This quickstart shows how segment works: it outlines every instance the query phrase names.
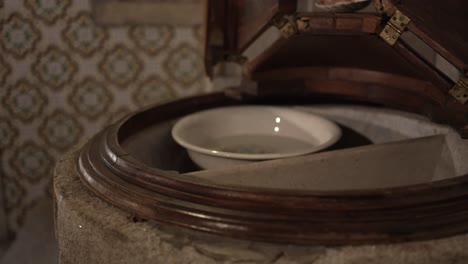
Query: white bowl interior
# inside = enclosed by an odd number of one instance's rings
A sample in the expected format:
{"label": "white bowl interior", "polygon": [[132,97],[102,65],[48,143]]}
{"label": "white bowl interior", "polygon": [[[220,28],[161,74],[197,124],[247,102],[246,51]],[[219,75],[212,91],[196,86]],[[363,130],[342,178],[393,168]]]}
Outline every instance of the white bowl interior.
{"label": "white bowl interior", "polygon": [[324,149],[337,141],[341,135],[340,128],[334,123],[320,116],[282,107],[260,106],[238,106],[217,108],[199,112],[185,117],[178,121],[172,131],[173,138],[181,145],[190,150],[216,156],[244,159],[252,159],[256,160],[278,158],[309,153]]}

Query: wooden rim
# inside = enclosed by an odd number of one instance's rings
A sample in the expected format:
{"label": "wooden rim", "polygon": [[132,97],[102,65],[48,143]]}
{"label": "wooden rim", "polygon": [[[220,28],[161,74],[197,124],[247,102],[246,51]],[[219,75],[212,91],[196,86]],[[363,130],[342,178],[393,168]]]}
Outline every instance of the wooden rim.
{"label": "wooden rim", "polygon": [[[127,117],[100,133],[84,147],[77,158],[76,171],[85,185],[101,198],[118,207],[145,218],[159,222],[241,239],[300,244],[316,244],[331,245],[381,243],[413,240],[430,239],[468,232],[468,175],[435,182],[388,189],[349,191],[290,191],[266,189],[224,187],[180,180],[176,173],[149,167],[136,160],[120,146],[120,142],[133,133],[151,125],[204,109],[225,105],[248,103],[272,103],[274,99],[261,96],[240,101],[231,98],[222,93],[216,93],[176,101],[146,109]],[[317,91],[313,95],[315,100],[321,94],[326,96],[325,92]],[[303,94],[295,97],[302,102],[307,95]],[[364,102],[364,96],[350,101]],[[386,86],[380,86],[384,90],[393,88]],[[338,92],[333,98],[341,98]],[[341,97],[350,98],[343,92]]]}

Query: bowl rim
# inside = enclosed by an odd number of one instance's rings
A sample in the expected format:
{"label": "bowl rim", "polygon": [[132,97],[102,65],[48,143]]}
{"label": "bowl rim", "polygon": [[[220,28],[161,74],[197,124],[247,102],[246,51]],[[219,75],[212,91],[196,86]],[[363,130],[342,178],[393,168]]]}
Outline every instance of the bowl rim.
{"label": "bowl rim", "polygon": [[[266,105],[244,105],[242,106],[238,106],[218,107],[200,111],[191,114],[183,117],[177,121],[171,130],[172,138],[180,145],[188,150],[216,157],[225,158],[247,160],[264,160],[275,159],[298,156],[316,152],[327,148],[335,143],[341,138],[342,134],[341,128],[333,121],[323,117],[323,116],[316,114],[289,108],[287,107],[282,107]],[[269,109],[273,108],[282,111],[293,112],[312,117],[315,119],[328,124],[331,128],[331,137],[325,142],[313,147],[303,149],[299,151],[295,151],[280,153],[253,154],[243,153],[238,153],[215,150],[206,148],[190,143],[180,136],[180,132],[187,123],[191,122],[193,118],[215,111],[228,108],[231,109],[252,108],[261,109]]]}

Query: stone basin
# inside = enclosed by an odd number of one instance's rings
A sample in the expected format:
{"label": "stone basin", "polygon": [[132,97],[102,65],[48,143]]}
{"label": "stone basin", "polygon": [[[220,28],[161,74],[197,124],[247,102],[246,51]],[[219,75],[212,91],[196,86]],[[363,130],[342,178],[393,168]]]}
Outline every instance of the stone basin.
{"label": "stone basin", "polygon": [[[468,143],[449,127],[432,123],[422,116],[389,109],[358,106],[334,105],[298,106],[301,110],[322,114],[348,129],[346,133],[356,145],[342,143],[337,149],[313,155],[290,159],[262,162],[223,171],[209,170],[200,170],[193,165],[183,151],[170,139],[170,128],[176,119],[145,127],[121,142],[122,149],[141,164],[167,171],[180,170],[174,176],[183,181],[195,181],[199,184],[218,185],[227,188],[253,187],[257,188],[317,190],[351,190],[397,188],[403,186],[416,186],[450,179],[467,173],[468,165],[465,161],[468,154]],[[359,243],[336,245],[325,243],[269,243],[243,237],[239,239],[224,235],[218,235],[149,219],[127,210],[122,210],[99,198],[84,185],[77,174],[76,161],[80,151],[70,153],[57,164],[54,183],[56,199],[56,229],[60,252],[60,263],[376,263],[465,263],[468,259],[466,248],[468,244],[468,236],[462,231],[440,234],[434,229],[434,238],[420,237],[411,242],[401,241],[382,241]],[[392,173],[364,173],[343,177],[345,170],[350,169],[372,172],[380,167],[368,168],[371,164],[380,161],[385,168],[416,176],[412,177],[392,177]],[[313,166],[319,170],[322,163],[321,172],[314,180],[298,170],[298,166]],[[408,161],[422,166],[404,168]],[[277,177],[289,171],[296,177]],[[397,154],[407,157],[399,160],[391,159]],[[332,164],[345,164],[340,169]],[[323,176],[331,172],[329,179]],[[157,155],[163,151],[166,155]],[[376,162],[368,162],[373,158]]]}

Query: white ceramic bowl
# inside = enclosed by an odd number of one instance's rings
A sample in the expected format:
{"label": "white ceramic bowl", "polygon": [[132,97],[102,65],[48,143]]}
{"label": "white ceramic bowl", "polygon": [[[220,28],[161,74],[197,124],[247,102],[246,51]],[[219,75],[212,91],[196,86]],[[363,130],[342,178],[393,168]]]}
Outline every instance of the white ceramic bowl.
{"label": "white ceramic bowl", "polygon": [[172,129],[172,136],[176,142],[187,149],[190,157],[196,164],[205,169],[221,168],[227,166],[243,164],[248,162],[297,156],[315,152],[326,148],[335,143],[341,136],[341,130],[336,124],[322,117],[316,115],[282,107],[262,106],[236,106],[211,109],[189,115],[179,120]]}

